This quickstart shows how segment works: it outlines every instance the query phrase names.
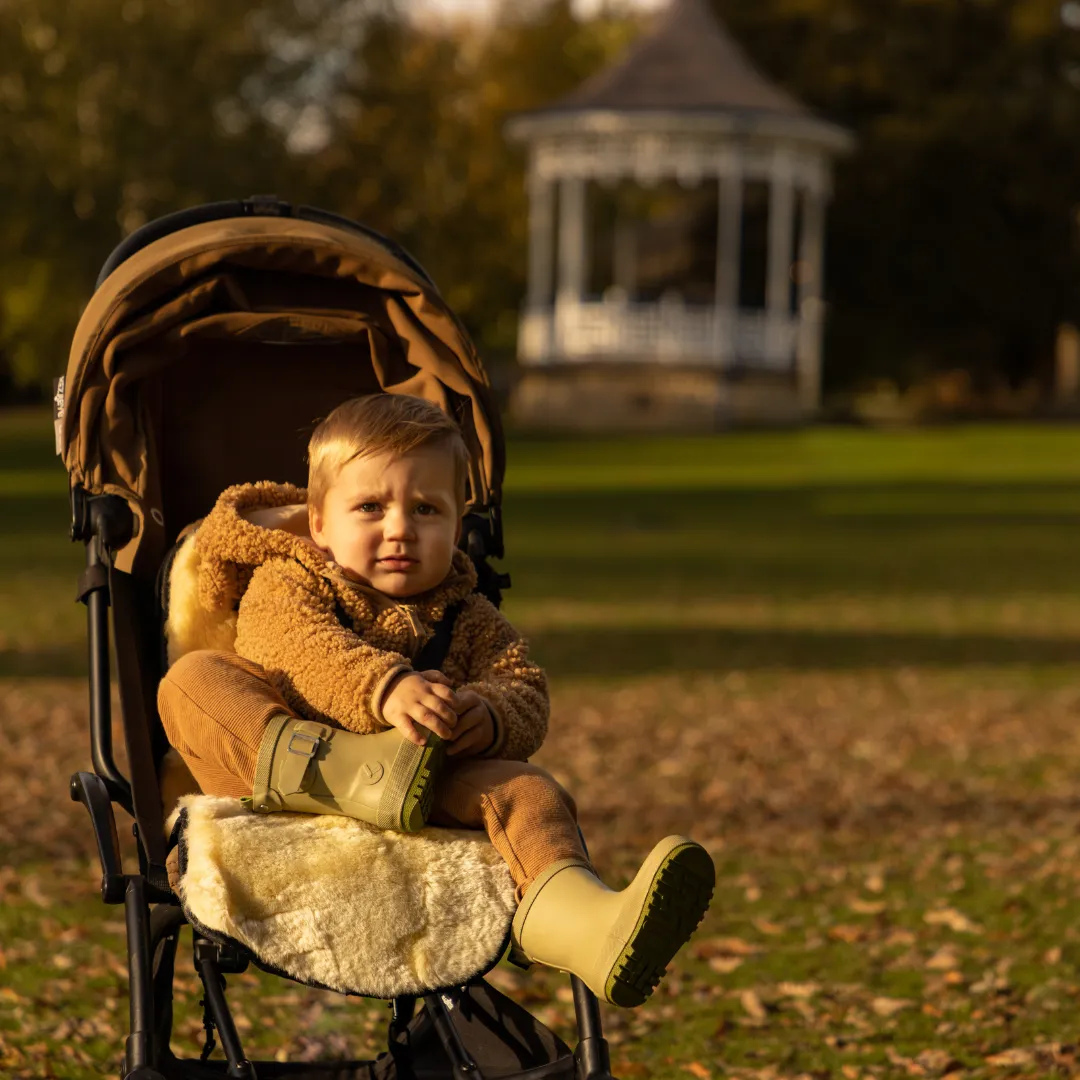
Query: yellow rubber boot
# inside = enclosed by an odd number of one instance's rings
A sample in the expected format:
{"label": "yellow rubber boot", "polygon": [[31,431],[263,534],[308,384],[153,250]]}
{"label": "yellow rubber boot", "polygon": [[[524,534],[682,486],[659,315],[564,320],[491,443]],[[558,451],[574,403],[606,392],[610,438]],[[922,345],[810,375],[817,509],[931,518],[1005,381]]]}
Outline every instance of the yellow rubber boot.
{"label": "yellow rubber boot", "polygon": [[394,729],[366,736],[310,721],[281,715],[271,720],[263,737],[256,767],[251,806],[256,812],[292,811],[350,816],[393,831],[414,832],[422,829],[433,806],[435,783],[444,758],[444,742],[431,732],[425,746],[417,746]]}
{"label": "yellow rubber boot", "polygon": [[715,870],[710,856],[700,845],[684,837],[669,836],[656,845],[628,887],[618,893],[606,887],[589,868],[571,860],[555,863],[528,887],[512,923],[512,960],[538,963],[577,975],[604,1001],[624,1007],[638,1006],[648,998],[679,948],[687,942],[707,910],[715,883]]}

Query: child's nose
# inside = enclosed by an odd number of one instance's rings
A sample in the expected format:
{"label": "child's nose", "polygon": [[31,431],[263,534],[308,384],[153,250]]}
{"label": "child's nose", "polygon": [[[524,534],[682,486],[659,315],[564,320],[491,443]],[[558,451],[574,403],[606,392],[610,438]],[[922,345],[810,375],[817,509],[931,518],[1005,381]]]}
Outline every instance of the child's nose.
{"label": "child's nose", "polygon": [[395,509],[391,509],[384,518],[387,538],[392,539],[407,539],[411,537],[412,527],[409,515],[403,511]]}

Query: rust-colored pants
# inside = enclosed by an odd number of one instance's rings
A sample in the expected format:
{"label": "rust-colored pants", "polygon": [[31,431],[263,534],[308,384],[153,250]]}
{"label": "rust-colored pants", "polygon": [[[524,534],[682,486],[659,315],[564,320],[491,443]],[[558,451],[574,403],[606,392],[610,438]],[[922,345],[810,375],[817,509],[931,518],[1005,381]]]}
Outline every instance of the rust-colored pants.
{"label": "rust-colored pants", "polygon": [[[272,688],[261,667],[232,653],[199,651],[184,655],[166,674],[158,690],[159,712],[171,745],[180,753],[204,794],[235,797],[250,796],[262,734],[273,715],[295,714]],[[569,794],[543,769],[524,762],[495,759],[448,757],[437,791],[432,823],[443,826],[485,829],[494,847],[508,864],[520,897],[531,882],[551,863],[569,858],[588,863],[577,828],[575,804]]]}

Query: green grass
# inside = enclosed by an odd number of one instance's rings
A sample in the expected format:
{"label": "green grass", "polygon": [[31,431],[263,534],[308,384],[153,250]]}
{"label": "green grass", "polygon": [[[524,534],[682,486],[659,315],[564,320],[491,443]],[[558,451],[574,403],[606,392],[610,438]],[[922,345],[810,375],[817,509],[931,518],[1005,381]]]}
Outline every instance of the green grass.
{"label": "green grass", "polygon": [[[532,632],[536,650],[556,674],[619,676],[650,671],[840,668],[912,664],[950,667],[979,664],[1056,669],[1078,658],[1080,567],[1080,432],[1072,428],[955,428],[914,433],[835,430],[733,435],[717,438],[518,442],[511,445],[506,505],[508,561],[518,583],[509,596],[507,612]],[[675,652],[672,626],[693,632]]]}
{"label": "green grass", "polygon": [[[1080,642],[1080,428],[961,426],[917,431],[813,430],[680,438],[512,439],[505,502],[509,616],[528,633],[555,686],[555,723],[540,760],[576,792],[587,837],[614,885],[663,831],[693,829],[715,852],[721,884],[709,919],[652,1001],[638,1012],[606,1014],[620,1077],[817,1076],[1076,1075],[1073,1041],[1080,980],[1080,696],[1074,688]],[[85,763],[82,686],[84,614],[73,598],[82,552],[67,541],[66,477],[53,456],[47,416],[29,411],[0,418],[0,714],[13,768],[35,786],[0,832],[0,1076],[93,1077],[117,1060],[125,1003],[121,925],[95,899],[86,823],[62,801],[65,775]],[[237,979],[245,1036],[254,1052],[327,1053],[371,1049],[383,1008],[282,987],[281,981],[254,974]],[[571,1014],[560,978],[499,971],[499,982],[565,1035]],[[185,974],[177,1038],[191,1052],[199,1032],[196,988]],[[49,733],[40,757],[26,731]]]}
{"label": "green grass", "polygon": [[[506,488],[507,567],[515,578],[506,611],[534,637],[536,651],[556,675],[617,677],[651,671],[980,664],[1057,669],[1080,657],[1080,559],[1080,429],[1019,427],[883,432],[849,429],[740,434],[721,437],[513,441]],[[6,417],[0,428],[0,578],[0,673],[60,675],[82,671],[82,610],[72,601],[82,553],[67,541],[66,480],[52,450],[47,416],[27,411]],[[670,643],[673,624],[695,631],[693,645],[676,657]]]}

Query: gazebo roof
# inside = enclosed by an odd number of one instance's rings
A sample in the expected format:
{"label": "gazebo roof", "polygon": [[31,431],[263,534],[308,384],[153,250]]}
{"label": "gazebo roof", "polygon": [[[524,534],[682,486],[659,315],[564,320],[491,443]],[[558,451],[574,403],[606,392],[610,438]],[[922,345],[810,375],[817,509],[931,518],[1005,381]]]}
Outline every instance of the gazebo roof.
{"label": "gazebo roof", "polygon": [[813,119],[809,110],[759,72],[720,23],[707,0],[674,0],[658,18],[653,28],[612,65],[593,76],[572,93],[552,105],[534,112],[533,116],[555,113],[594,111],[635,112],[766,112],[801,119]]}

